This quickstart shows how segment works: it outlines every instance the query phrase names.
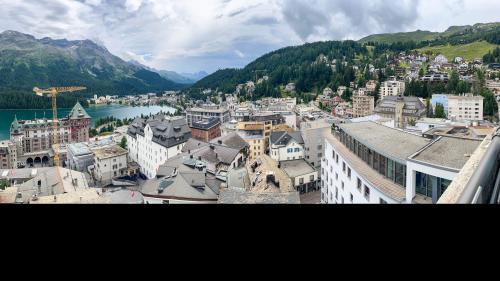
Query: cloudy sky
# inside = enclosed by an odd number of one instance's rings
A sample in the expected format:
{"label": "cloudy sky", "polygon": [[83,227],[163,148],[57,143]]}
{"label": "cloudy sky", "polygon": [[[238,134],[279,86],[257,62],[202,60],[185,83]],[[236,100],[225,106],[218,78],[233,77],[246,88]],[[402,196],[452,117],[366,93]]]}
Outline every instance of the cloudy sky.
{"label": "cloudy sky", "polygon": [[448,26],[500,21],[500,1],[496,0],[296,0],[15,0],[0,0],[0,30],[15,30],[41,37],[77,39],[91,39],[106,47],[114,54],[128,60],[133,59],[152,67],[183,72],[194,72],[204,70],[209,72],[228,67],[241,67],[267,52],[281,47],[323,40],[360,39],[368,34],[417,30],[444,31]]}

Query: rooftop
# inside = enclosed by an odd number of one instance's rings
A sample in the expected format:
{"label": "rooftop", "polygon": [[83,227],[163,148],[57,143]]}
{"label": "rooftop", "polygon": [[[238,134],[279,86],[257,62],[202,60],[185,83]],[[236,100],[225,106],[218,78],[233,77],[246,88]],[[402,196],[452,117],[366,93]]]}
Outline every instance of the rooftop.
{"label": "rooftop", "polygon": [[117,145],[113,146],[96,149],[94,150],[95,156],[96,158],[100,160],[105,159],[122,156],[128,154],[128,151],[124,149]]}
{"label": "rooftop", "polygon": [[439,137],[439,138],[421,151],[410,158],[412,159],[421,162],[457,170],[461,170],[470,157],[478,147],[482,141],[478,140],[450,137],[444,137]]}
{"label": "rooftop", "polygon": [[280,163],[281,167],[281,168],[289,177],[294,178],[298,176],[308,175],[308,174],[316,172],[316,170],[304,159],[298,159],[300,160],[296,160],[284,161]]}
{"label": "rooftop", "polygon": [[[404,202],[406,199],[406,193],[405,189],[392,181],[384,177],[359,158],[348,149],[337,139],[332,134],[328,134],[326,139],[334,148],[337,152],[341,154],[346,161],[351,167],[356,167],[357,173],[373,186],[386,195],[400,203]],[[414,200],[415,203],[427,204],[432,203],[432,200],[426,200],[423,196],[417,195]]]}
{"label": "rooftop", "polygon": [[224,189],[221,193],[218,200],[218,204],[300,204],[300,197],[298,192],[281,193],[266,193],[244,192],[233,190],[228,189]]}
{"label": "rooftop", "polygon": [[357,140],[366,146],[379,153],[394,159],[398,159],[404,162],[409,157],[424,147],[429,144],[429,140],[425,138],[404,132],[400,130],[394,129],[372,122],[361,122],[359,123],[340,124],[339,126],[343,131]]}
{"label": "rooftop", "polygon": [[304,144],[304,141],[300,132],[295,132],[289,133],[285,131],[275,131],[277,132],[272,132],[270,136],[270,143],[276,145],[288,145],[288,143],[292,140],[293,140],[299,144]]}
{"label": "rooftop", "polygon": [[68,144],[67,149],[68,147],[68,151],[70,151],[72,155],[77,156],[92,154],[92,153],[88,147],[89,146],[85,143],[75,143],[73,144]]}
{"label": "rooftop", "polygon": [[220,119],[215,117],[213,117],[207,120],[196,122],[192,122],[192,126],[190,127],[197,129],[207,130],[217,126],[220,125]]}

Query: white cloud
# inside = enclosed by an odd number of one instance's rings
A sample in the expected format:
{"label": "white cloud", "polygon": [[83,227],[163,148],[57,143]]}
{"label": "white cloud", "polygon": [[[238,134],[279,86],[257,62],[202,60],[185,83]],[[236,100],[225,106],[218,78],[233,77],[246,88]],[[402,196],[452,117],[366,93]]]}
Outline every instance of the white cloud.
{"label": "white cloud", "polygon": [[191,72],[201,70],[213,71],[222,67],[241,67],[262,54],[281,47],[319,40],[356,39],[372,33],[403,31],[421,29],[441,31],[452,25],[472,24],[478,22],[499,21],[500,1],[478,0],[447,0],[443,1],[425,0],[239,0],[44,0],[0,0],[0,28],[17,30],[37,36],[74,39],[90,39],[102,43],[113,53],[125,59],[135,59],[140,62],[159,69],[170,69],[182,72]]}

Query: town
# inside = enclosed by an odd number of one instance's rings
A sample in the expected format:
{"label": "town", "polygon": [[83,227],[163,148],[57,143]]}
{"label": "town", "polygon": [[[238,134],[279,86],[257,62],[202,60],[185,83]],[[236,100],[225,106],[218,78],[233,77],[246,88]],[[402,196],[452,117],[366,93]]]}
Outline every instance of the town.
{"label": "town", "polygon": [[[101,105],[106,103],[152,105],[167,104],[178,109],[178,115],[162,113],[148,116],[139,116],[127,125],[117,126],[106,137],[91,136],[92,122],[84,107],[77,103],[68,115],[55,121],[47,118],[28,120],[11,120],[10,139],[0,141],[0,203],[37,204],[339,204],[416,204],[461,203],[479,165],[488,155],[487,147],[494,142],[497,135],[498,117],[485,112],[492,105],[478,92],[480,87],[486,88],[498,98],[500,94],[500,72],[498,64],[484,64],[480,58],[468,61],[458,56],[449,62],[445,56],[402,52],[386,65],[391,73],[381,84],[377,77],[387,69],[370,66],[357,72],[370,73],[373,79],[336,88],[324,88],[310,103],[294,95],[296,84],[290,83],[282,86],[282,97],[253,100],[242,99],[241,91],[250,96],[257,86],[270,78],[266,75],[238,86],[233,94],[201,89],[207,100],[192,100],[187,93],[176,91],[138,96],[94,96],[88,103]],[[416,81],[431,85],[436,82],[459,89],[453,94],[433,94],[428,99],[412,95],[408,89]],[[316,61],[334,69],[341,62],[321,54]],[[478,200],[483,197],[474,192],[469,200]]]}

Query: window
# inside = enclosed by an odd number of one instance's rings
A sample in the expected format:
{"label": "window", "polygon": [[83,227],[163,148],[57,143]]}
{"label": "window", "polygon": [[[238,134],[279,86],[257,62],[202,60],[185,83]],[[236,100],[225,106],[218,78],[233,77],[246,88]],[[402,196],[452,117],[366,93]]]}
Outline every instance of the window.
{"label": "window", "polygon": [[365,184],[364,189],[364,195],[367,200],[369,200],[370,194],[370,190]]}
{"label": "window", "polygon": [[353,195],[351,192],[350,197],[350,202],[353,203],[354,199],[353,201],[354,197],[353,199]]}
{"label": "window", "polygon": [[338,180],[339,176],[338,177],[338,173],[335,173],[335,179]]}
{"label": "window", "polygon": [[294,152],[300,152],[300,148],[295,148]]}
{"label": "window", "polygon": [[339,158],[337,153],[336,158],[336,162],[338,165],[339,161]]}
{"label": "window", "polygon": [[315,178],[314,180],[314,175],[311,175],[310,178],[310,182],[314,182]]}
{"label": "window", "polygon": [[342,180],[341,185],[342,190],[344,190],[345,185],[343,181]]}
{"label": "window", "polygon": [[289,148],[288,150],[287,148],[287,153],[292,153],[293,152],[293,148]]}
{"label": "window", "polygon": [[304,184],[304,178],[299,178],[299,184],[302,184],[300,185]]}
{"label": "window", "polygon": [[318,156],[318,158],[321,158],[322,157],[322,153],[319,153]]}
{"label": "window", "polygon": [[348,178],[351,179],[351,168],[348,168]]}
{"label": "window", "polygon": [[346,164],[347,163],[343,162],[343,171],[345,174],[346,170]]}
{"label": "window", "polygon": [[360,192],[361,191],[362,185],[362,183],[360,179],[358,177],[357,179],[357,188]]}

